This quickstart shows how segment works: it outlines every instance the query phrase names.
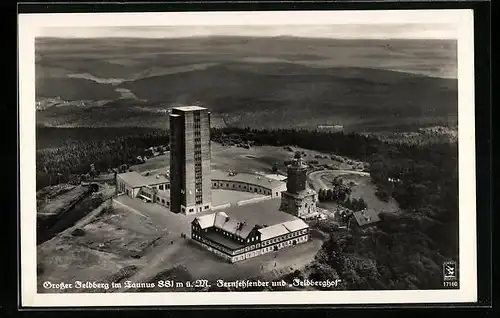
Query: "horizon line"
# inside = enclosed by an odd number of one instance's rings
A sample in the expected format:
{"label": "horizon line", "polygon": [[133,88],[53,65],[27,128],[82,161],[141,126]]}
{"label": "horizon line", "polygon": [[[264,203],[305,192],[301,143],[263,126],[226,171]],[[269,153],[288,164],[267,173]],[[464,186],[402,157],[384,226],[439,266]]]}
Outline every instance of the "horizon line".
{"label": "horizon line", "polygon": [[139,39],[152,40],[175,39],[205,38],[237,37],[238,38],[291,38],[308,39],[331,40],[414,40],[437,41],[441,40],[458,41],[458,39],[451,37],[436,38],[430,37],[322,37],[318,36],[312,37],[289,35],[283,35],[269,36],[263,35],[259,36],[239,35],[192,35],[194,36],[172,37],[159,37],[151,36],[153,37],[141,36],[96,36],[92,37],[78,36],[35,36],[35,39],[54,39],[77,40],[120,39]]}

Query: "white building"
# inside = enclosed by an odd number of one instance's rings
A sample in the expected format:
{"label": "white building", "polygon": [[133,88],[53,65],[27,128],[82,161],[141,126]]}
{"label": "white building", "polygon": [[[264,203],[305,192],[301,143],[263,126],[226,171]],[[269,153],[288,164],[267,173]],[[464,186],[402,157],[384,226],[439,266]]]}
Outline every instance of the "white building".
{"label": "white building", "polygon": [[192,222],[192,230],[191,237],[194,242],[202,246],[213,253],[232,263],[241,261],[288,247],[307,242],[309,239],[309,226],[302,220],[298,218],[270,226],[256,225],[252,225],[242,222],[230,217],[224,212],[218,212],[197,217]]}
{"label": "white building", "polygon": [[170,187],[170,183],[169,179],[162,175],[145,176],[135,171],[127,172],[126,173],[118,174],[116,178],[116,187],[117,193],[123,193],[131,197],[137,198],[141,193],[141,188],[148,187],[152,189],[156,189],[162,191],[167,191]]}
{"label": "white building", "polygon": [[211,173],[212,185],[212,189],[222,189],[247,192],[255,193],[273,197],[280,197],[282,192],[286,189],[286,183],[282,181],[270,178],[262,175],[241,173],[232,174],[213,169]]}

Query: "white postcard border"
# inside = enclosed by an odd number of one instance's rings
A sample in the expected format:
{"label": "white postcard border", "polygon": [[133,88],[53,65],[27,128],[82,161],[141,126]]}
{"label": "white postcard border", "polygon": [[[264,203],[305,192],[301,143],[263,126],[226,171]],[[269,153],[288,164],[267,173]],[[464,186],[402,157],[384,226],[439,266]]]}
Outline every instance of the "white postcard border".
{"label": "white postcard border", "polygon": [[[235,12],[147,13],[19,14],[19,80],[20,207],[21,307],[112,306],[172,306],[195,305],[261,305],[342,304],[427,303],[477,302],[476,233],[475,165],[474,66],[473,15],[472,10],[396,10],[392,11],[353,11]],[[35,111],[34,40],[41,28],[52,27],[126,26],[205,25],[310,25],[333,24],[370,24],[374,23],[453,23],[457,25],[458,48],[459,124],[459,203],[460,209],[459,228],[460,255],[459,260],[460,276],[460,290],[350,291],[282,292],[211,292],[189,293],[101,293],[37,294],[36,263],[36,219],[35,152],[36,148],[35,129]]]}

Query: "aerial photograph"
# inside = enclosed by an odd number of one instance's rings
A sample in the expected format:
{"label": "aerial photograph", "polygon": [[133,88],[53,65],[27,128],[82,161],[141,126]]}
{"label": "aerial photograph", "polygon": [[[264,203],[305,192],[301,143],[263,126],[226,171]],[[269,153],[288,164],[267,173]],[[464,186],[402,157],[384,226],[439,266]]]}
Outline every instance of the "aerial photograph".
{"label": "aerial photograph", "polygon": [[195,26],[45,27],[35,39],[36,151],[36,272],[38,293],[218,292],[251,291],[411,290],[459,289],[458,98],[457,37],[454,24],[380,24]]}

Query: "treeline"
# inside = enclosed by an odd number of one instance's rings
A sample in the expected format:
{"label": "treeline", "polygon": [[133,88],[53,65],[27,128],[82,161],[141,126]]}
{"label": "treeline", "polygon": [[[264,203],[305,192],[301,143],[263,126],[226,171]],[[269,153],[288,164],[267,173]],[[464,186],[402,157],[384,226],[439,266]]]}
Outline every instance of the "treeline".
{"label": "treeline", "polygon": [[333,153],[344,156],[361,159],[365,159],[371,154],[377,152],[377,149],[382,142],[378,138],[354,134],[334,133],[326,131],[317,131],[302,129],[295,129],[259,130],[247,128],[212,128],[212,140],[222,143],[227,140],[239,139],[243,143],[250,143],[256,146],[268,145],[271,146],[295,146],[318,151]]}
{"label": "treeline", "polygon": [[[99,135],[73,134],[74,138],[67,139],[63,142],[57,140],[58,136],[54,132],[52,127],[49,132],[54,139],[53,144],[59,143],[59,147],[38,149],[36,154],[37,182],[37,189],[53,184],[64,182],[78,182],[85,176],[89,174],[109,173],[123,164],[134,164],[142,162],[137,158],[151,155],[146,148],[169,144],[169,137],[168,132],[159,130],[140,131],[137,135],[114,135],[110,138],[105,135]],[[65,128],[61,130],[63,136],[71,133]],[[90,129],[90,133],[103,132],[98,129],[94,132]],[[42,128],[40,134],[46,133]],[[40,138],[47,139],[47,135]]]}
{"label": "treeline", "polygon": [[382,220],[375,227],[364,230],[354,227],[348,232],[335,232],[333,226],[331,238],[323,247],[311,274],[332,278],[339,277],[346,283],[345,289],[372,288],[378,289],[443,288],[441,280],[441,269],[443,258],[458,260],[458,148],[456,142],[446,142],[421,143],[410,138],[402,139],[398,142],[385,142],[378,138],[353,134],[334,133],[300,130],[267,130],[237,129],[231,128],[214,131],[214,140],[223,140],[227,136],[240,135],[242,140],[253,140],[255,145],[291,145],[341,155],[368,162],[372,180],[378,187],[378,195],[385,200],[392,196],[397,201],[402,211],[396,215],[381,215]]}
{"label": "treeline", "polygon": [[36,149],[56,148],[68,146],[85,142],[93,142],[101,140],[113,140],[126,137],[136,137],[153,133],[164,133],[168,132],[157,129],[140,127],[84,127],[64,128],[54,127],[36,126]]}
{"label": "treeline", "polygon": [[443,288],[442,277],[442,265],[446,258],[441,254],[435,241],[425,234],[426,227],[432,226],[432,221],[415,214],[405,214],[398,216],[387,214],[382,214],[382,221],[376,226],[364,230],[357,228],[354,221],[350,231],[340,231],[332,229],[330,237],[316,256],[315,262],[310,266],[310,278],[318,280],[336,279],[340,278],[342,283],[340,288],[348,290],[397,290],[420,289],[438,289]]}
{"label": "treeline", "polygon": [[[319,272],[327,268],[330,273],[334,272],[352,288],[371,286],[371,288],[440,288],[441,261],[444,256],[448,259],[458,259],[458,154],[457,143],[448,142],[420,144],[411,141],[395,143],[386,142],[371,136],[292,129],[283,130],[263,130],[230,128],[212,129],[212,141],[222,142],[237,140],[250,145],[295,146],[348,157],[370,163],[371,180],[377,185],[379,196],[394,197],[402,211],[398,216],[382,215],[383,220],[373,229],[354,229],[346,234],[333,232],[331,240],[323,246],[318,262]],[[168,131],[159,131],[108,139],[77,141],[57,148],[41,149],[37,152],[37,187],[48,184],[50,178],[60,178],[61,183],[65,178],[88,172],[92,163],[98,171],[104,171],[122,164],[133,163],[137,156],[144,156],[146,148],[168,143]]]}

